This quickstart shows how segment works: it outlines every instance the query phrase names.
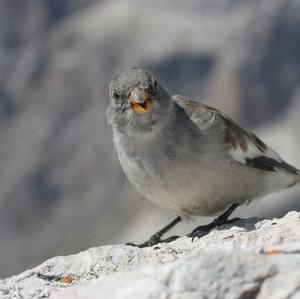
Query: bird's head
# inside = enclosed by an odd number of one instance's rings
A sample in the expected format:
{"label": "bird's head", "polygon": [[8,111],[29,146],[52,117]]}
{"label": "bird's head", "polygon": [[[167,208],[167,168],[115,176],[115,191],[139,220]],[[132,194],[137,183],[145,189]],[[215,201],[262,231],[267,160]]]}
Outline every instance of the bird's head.
{"label": "bird's head", "polygon": [[114,128],[121,132],[131,133],[136,134],[140,132],[144,133],[154,130],[154,127],[157,127],[165,122],[165,119],[172,109],[173,102],[169,94],[163,88],[150,72],[142,69],[130,69],[118,75],[115,79],[111,81],[109,88],[110,104],[108,111],[108,118]]}

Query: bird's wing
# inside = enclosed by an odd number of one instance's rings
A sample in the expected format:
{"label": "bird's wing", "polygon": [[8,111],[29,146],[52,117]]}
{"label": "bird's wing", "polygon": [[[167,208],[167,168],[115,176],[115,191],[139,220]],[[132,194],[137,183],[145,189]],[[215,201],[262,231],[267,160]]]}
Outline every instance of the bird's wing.
{"label": "bird's wing", "polygon": [[203,132],[215,134],[219,132],[224,143],[225,148],[234,160],[246,166],[262,169],[268,171],[276,171],[279,169],[295,174],[300,174],[300,171],[282,160],[278,154],[277,154],[254,134],[250,131],[244,129],[236,123],[229,117],[218,110],[201,103],[193,101],[185,97],[176,95],[172,98],[177,104],[181,106],[195,123]]}

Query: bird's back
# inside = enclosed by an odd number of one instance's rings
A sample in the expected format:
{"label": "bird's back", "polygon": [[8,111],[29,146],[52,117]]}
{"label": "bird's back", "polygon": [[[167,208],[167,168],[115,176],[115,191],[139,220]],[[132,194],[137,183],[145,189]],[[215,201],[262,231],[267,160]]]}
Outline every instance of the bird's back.
{"label": "bird's back", "polygon": [[300,183],[300,170],[287,163],[276,153],[253,133],[250,131],[243,128],[236,123],[228,116],[216,109],[208,106],[202,103],[193,101],[185,97],[179,96],[173,96],[174,101],[184,109],[191,119],[199,128],[206,135],[218,136],[220,142],[224,143],[226,152],[231,156],[233,162],[238,162],[247,167],[259,169],[265,171],[266,176],[272,173],[284,173],[283,177],[290,177],[286,179],[274,189],[279,189],[293,186]]}

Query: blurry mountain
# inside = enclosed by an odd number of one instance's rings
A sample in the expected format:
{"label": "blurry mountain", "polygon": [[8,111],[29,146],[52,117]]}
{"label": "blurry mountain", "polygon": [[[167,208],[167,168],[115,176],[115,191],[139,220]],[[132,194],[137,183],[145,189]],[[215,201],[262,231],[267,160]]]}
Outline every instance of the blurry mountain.
{"label": "blurry mountain", "polygon": [[0,46],[7,49],[13,49],[32,39],[39,34],[44,34],[46,30],[50,28],[58,22],[88,5],[96,1],[97,0],[28,0],[24,1],[20,0],[0,0]]}
{"label": "blurry mountain", "polygon": [[296,0],[294,1],[263,1],[257,14],[254,14],[238,45],[229,51],[218,68],[214,83],[216,102],[221,106],[227,106],[224,103],[232,101],[232,108],[226,112],[233,114],[237,108],[238,110],[237,119],[248,125],[254,125],[270,120],[285,110],[290,102],[293,98],[300,82],[300,58],[299,54],[300,38],[300,2]]}
{"label": "blurry mountain", "polygon": [[[75,252],[89,247],[107,243],[125,241],[141,241],[173,217],[150,204],[134,191],[122,173],[113,148],[111,133],[106,123],[105,110],[108,103],[107,86],[114,73],[129,67],[144,67],[153,71],[172,94],[183,94],[193,97],[200,97],[228,113],[246,125],[262,125],[267,120],[270,127],[284,119],[292,136],[299,135],[294,127],[298,119],[295,109],[289,110],[289,103],[296,105],[300,73],[298,52],[300,39],[300,1],[284,0],[245,1],[241,0],[161,1],[93,1],[67,0],[63,1],[39,0],[34,1],[0,0],[0,130],[0,276],[7,276],[39,263],[47,257]],[[300,141],[291,137],[284,146],[290,149],[286,158],[300,166],[298,150]],[[286,132],[269,129],[269,133],[278,141]],[[274,210],[274,216],[282,214],[281,206]]]}

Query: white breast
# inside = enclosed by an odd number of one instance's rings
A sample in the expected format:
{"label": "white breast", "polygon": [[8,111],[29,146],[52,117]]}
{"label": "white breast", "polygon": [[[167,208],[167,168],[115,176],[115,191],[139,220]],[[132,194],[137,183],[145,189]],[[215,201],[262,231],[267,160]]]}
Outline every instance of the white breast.
{"label": "white breast", "polygon": [[[213,161],[207,161],[203,164],[199,159],[194,158],[190,161],[184,158],[184,163],[170,161],[164,158],[158,163],[160,172],[156,170],[157,164],[150,158],[144,155],[143,160],[137,157],[128,157],[121,147],[117,147],[118,156],[125,173],[132,184],[142,195],[160,207],[165,208],[174,212],[178,215],[187,216],[195,215],[208,216],[216,214],[223,210],[235,200],[239,203],[245,197],[240,194],[244,191],[232,187],[237,184],[237,179],[230,169],[223,170],[227,167],[223,162],[218,163],[214,158],[210,156]],[[207,167],[207,163],[215,166]],[[216,175],[216,173],[223,173],[223,175]]]}

